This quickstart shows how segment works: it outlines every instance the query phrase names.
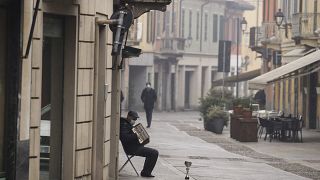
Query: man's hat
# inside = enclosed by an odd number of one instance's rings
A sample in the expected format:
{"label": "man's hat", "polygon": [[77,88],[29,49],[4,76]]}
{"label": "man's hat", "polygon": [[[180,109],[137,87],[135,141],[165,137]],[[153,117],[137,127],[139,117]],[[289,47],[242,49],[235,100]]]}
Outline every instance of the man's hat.
{"label": "man's hat", "polygon": [[135,118],[139,118],[138,113],[135,111],[129,111],[128,114],[128,116],[131,116]]}

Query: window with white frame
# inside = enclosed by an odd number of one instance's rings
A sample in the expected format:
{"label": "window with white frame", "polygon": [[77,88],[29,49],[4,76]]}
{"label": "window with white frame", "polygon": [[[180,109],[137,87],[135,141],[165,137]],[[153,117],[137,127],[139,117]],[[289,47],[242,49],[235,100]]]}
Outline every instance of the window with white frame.
{"label": "window with white frame", "polygon": [[213,14],[213,31],[212,29],[213,35],[212,33],[213,37],[212,38],[213,42],[217,42],[218,38],[218,15],[217,14]]}
{"label": "window with white frame", "polygon": [[299,11],[299,0],[293,0],[293,6],[292,4],[293,8],[293,13],[298,13]]}
{"label": "window with white frame", "polygon": [[294,9],[293,3],[292,0],[283,0],[282,5],[282,9],[285,16],[285,18],[286,18],[284,23],[291,23],[292,19],[292,13]]}
{"label": "window with white frame", "polygon": [[181,20],[181,34],[182,38],[185,38],[185,26],[184,28],[185,24],[185,11],[186,10],[182,9]]}
{"label": "window with white frame", "polygon": [[224,16],[220,15],[219,22],[219,40],[224,40],[224,32],[225,28],[224,27]]}
{"label": "window with white frame", "polygon": [[208,15],[209,14],[205,13],[205,21],[204,34],[204,41],[207,41],[208,37]]}
{"label": "window with white frame", "polygon": [[189,33],[188,38],[191,38],[192,36],[192,10],[190,10],[189,13]]}
{"label": "window with white frame", "polygon": [[196,33],[196,39],[199,40],[199,27],[200,29],[199,24],[200,18],[200,14],[201,13],[197,12],[197,20],[196,24],[197,22]]}
{"label": "window with white frame", "polygon": [[151,42],[151,35],[152,21],[151,12],[147,13],[147,41],[148,43]]}

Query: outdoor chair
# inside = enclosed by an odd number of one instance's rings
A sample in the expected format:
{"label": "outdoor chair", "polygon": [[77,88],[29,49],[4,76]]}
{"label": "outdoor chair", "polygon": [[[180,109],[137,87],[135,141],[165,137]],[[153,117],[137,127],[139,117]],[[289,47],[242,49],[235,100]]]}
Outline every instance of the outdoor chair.
{"label": "outdoor chair", "polygon": [[139,175],[139,174],[136,169],[134,165],[131,160],[134,156],[135,158],[135,155],[133,155],[127,154],[127,153],[124,149],[123,147],[123,149],[124,151],[127,158],[127,159],[124,164],[123,164],[119,170],[120,173],[122,169],[129,163],[130,163],[134,170],[137,175],[138,177]]}
{"label": "outdoor chair", "polygon": [[[264,140],[266,140],[268,135],[269,135],[269,138],[273,133],[273,125],[271,120],[269,120],[265,121],[266,125],[265,123],[266,127],[266,130]],[[270,141],[271,143],[271,138]]]}
{"label": "outdoor chair", "polygon": [[300,133],[300,142],[303,142],[302,137],[302,130],[304,123],[303,118],[300,114],[298,117],[298,118],[297,122],[296,120],[293,126],[293,141],[296,141],[294,140],[299,139],[299,131]]}
{"label": "outdoor chair", "polygon": [[268,135],[269,135],[269,139],[271,143],[272,139],[273,139],[277,138],[280,139],[282,127],[282,122],[275,120],[267,120],[266,123],[266,131],[264,140],[266,140]]}
{"label": "outdoor chair", "polygon": [[265,130],[266,130],[267,126],[267,121],[266,123],[267,119],[259,117],[258,118],[258,136],[260,139],[262,135]]}
{"label": "outdoor chair", "polygon": [[[280,139],[281,137],[282,126],[283,128],[282,123],[283,122],[279,121],[276,117],[275,120],[272,122],[273,126],[272,139],[277,139],[275,138]],[[271,143],[271,138],[270,141]]]}

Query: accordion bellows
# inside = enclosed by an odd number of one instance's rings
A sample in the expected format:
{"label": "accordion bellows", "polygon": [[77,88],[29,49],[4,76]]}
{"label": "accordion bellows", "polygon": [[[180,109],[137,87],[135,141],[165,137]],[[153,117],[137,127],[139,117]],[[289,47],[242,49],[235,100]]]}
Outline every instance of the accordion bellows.
{"label": "accordion bellows", "polygon": [[141,144],[145,144],[149,143],[149,141],[150,137],[145,129],[141,123],[139,123],[133,127],[132,130],[137,136],[138,138],[139,143]]}

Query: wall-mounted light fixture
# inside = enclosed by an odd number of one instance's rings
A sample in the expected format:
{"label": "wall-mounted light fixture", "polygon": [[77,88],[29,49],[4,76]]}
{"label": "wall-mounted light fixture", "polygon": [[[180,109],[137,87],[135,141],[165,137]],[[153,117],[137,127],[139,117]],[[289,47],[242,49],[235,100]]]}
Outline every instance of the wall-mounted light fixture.
{"label": "wall-mounted light fixture", "polygon": [[243,33],[246,31],[247,27],[247,22],[244,16],[241,22],[241,28]]}
{"label": "wall-mounted light fixture", "polygon": [[280,10],[282,9],[278,9],[278,13],[277,11],[274,16],[276,21],[276,25],[277,25],[279,29],[280,27],[281,26],[283,21],[285,17],[282,11]]}
{"label": "wall-mounted light fixture", "polygon": [[285,37],[288,38],[288,27],[289,29],[287,22],[286,23],[286,18],[282,11],[280,10],[282,9],[278,9],[278,13],[277,11],[274,16],[277,27],[278,25],[278,30],[279,28],[280,30],[284,20],[285,22],[284,26],[283,24],[285,31]]}

